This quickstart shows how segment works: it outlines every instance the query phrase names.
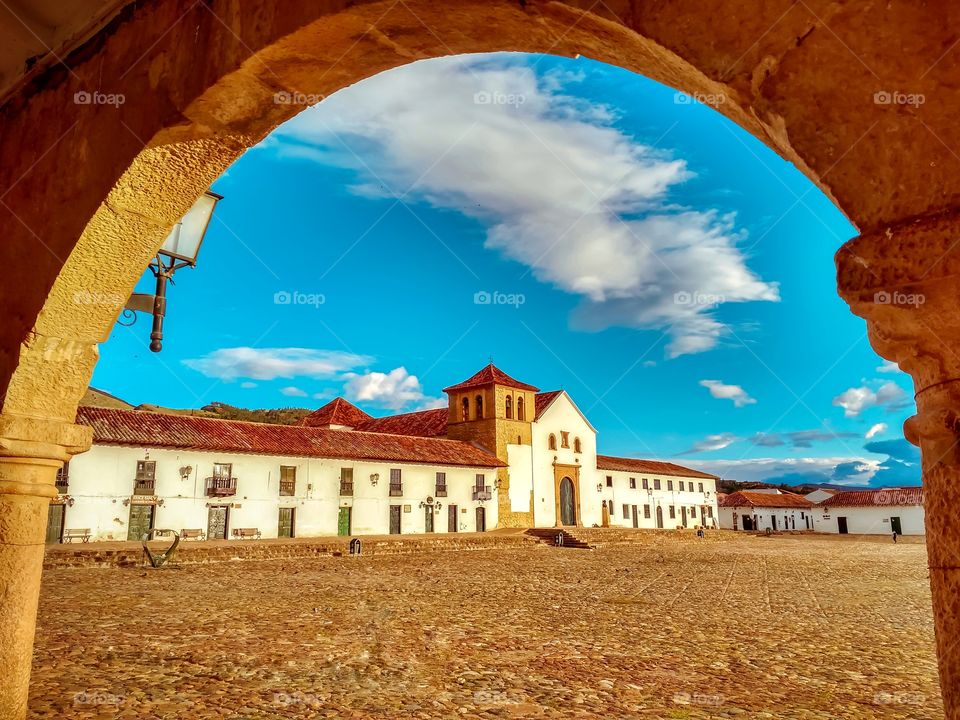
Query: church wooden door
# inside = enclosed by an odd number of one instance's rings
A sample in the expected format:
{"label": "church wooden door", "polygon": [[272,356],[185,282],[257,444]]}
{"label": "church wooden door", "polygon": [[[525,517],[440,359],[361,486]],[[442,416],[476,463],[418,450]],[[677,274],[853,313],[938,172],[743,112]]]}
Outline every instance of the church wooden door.
{"label": "church wooden door", "polygon": [[154,505],[131,505],[130,510],[128,529],[128,540],[140,541],[144,535],[148,534],[153,527]]}
{"label": "church wooden door", "polygon": [[576,525],[575,496],[573,484],[572,480],[568,477],[564,477],[561,481],[560,486],[560,499],[561,525],[568,526]]}
{"label": "church wooden door", "polygon": [[227,520],[228,508],[225,506],[214,506],[209,508],[208,515],[208,525],[207,540],[226,539]]}

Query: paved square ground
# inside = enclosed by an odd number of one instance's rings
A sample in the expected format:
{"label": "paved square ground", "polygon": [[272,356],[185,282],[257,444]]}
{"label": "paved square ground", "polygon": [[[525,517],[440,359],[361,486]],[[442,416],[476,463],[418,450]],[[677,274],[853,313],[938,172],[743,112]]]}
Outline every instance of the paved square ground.
{"label": "paved square ground", "polygon": [[656,537],[589,551],[541,546],[451,553],[216,563],[155,571],[113,568],[48,570],[44,576],[31,696],[31,718],[504,718],[525,717],[690,718],[941,718],[924,545],[813,536],[760,538],[715,533],[706,540]]}

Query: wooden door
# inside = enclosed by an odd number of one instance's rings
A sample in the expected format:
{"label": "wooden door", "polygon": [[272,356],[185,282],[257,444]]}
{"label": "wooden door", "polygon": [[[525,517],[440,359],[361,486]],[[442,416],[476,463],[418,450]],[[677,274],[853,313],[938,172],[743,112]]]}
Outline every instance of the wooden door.
{"label": "wooden door", "polygon": [[48,521],[46,533],[46,543],[51,544],[61,543],[64,529],[65,505],[61,504],[50,504],[48,511]]}
{"label": "wooden door", "polygon": [[899,516],[895,516],[890,518],[891,531],[901,535],[902,531],[901,520]]}
{"label": "wooden door", "polygon": [[153,526],[154,512],[154,505],[130,505],[130,511],[128,529],[128,540],[141,541],[144,535],[148,535]]}
{"label": "wooden door", "polygon": [[681,518],[683,527],[687,527],[688,523],[687,522],[687,510],[686,506],[681,506]]}
{"label": "wooden door", "polygon": [[425,530],[426,533],[434,533],[434,510],[433,506],[427,506],[424,508]]}
{"label": "wooden door", "polygon": [[225,539],[227,535],[228,510],[227,506],[211,506],[208,512],[208,523],[207,540]]}
{"label": "wooden door", "polygon": [[662,507],[657,505],[656,512],[656,526],[661,529],[664,527],[663,514]]}
{"label": "wooden door", "polygon": [[351,533],[352,508],[348,507],[340,507],[338,517],[338,536],[349,536]]}
{"label": "wooden door", "polygon": [[838,526],[838,530],[839,534],[848,534],[847,521],[847,517],[837,517]]}
{"label": "wooden door", "polygon": [[485,513],[485,508],[481,507],[476,507],[476,532],[483,532],[486,530]]}
{"label": "wooden door", "polygon": [[454,533],[458,531],[458,505],[448,505],[448,532]]}
{"label": "wooden door", "polygon": [[294,516],[295,508],[279,508],[278,529],[278,538],[294,538]]}
{"label": "wooden door", "polygon": [[390,505],[390,534],[401,534],[401,518],[402,506],[398,505]]}
{"label": "wooden door", "polygon": [[638,519],[638,507],[634,504],[631,511],[632,517],[632,528],[639,528]]}
{"label": "wooden door", "polygon": [[575,496],[573,484],[572,480],[568,477],[564,477],[560,483],[560,509],[561,515],[560,519],[561,525],[568,526],[576,525]]}

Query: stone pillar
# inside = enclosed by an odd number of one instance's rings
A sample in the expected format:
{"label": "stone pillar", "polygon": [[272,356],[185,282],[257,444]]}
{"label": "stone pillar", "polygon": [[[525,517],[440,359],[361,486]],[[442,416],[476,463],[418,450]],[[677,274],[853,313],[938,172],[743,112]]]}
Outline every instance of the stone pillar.
{"label": "stone pillar", "polygon": [[0,718],[18,720],[26,716],[28,691],[49,501],[56,495],[55,482],[57,471],[70,456],[90,446],[90,429],[69,424],[11,415],[0,415],[0,679]]}
{"label": "stone pillar", "polygon": [[926,539],[941,688],[947,719],[960,720],[960,212],[943,215],[912,220],[865,234],[845,244],[836,255],[839,291],[854,313],[866,319],[871,343],[880,355],[898,364],[903,371],[913,376],[918,413],[904,423],[905,438],[921,448],[926,520]]}

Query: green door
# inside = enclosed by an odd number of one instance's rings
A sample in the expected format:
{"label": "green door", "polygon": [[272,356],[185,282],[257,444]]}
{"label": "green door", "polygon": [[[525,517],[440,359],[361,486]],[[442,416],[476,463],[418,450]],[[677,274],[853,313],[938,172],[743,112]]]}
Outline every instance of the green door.
{"label": "green door", "polygon": [[338,524],[338,536],[349,536],[351,533],[351,507],[339,507]]}
{"label": "green door", "polygon": [[294,508],[279,508],[278,534],[278,538],[290,538],[294,537]]}
{"label": "green door", "polygon": [[48,520],[46,536],[46,543],[50,544],[54,544],[62,542],[64,523],[65,509],[65,505],[61,504],[50,504],[48,512]]}
{"label": "green door", "polygon": [[131,505],[128,528],[128,540],[141,541],[144,534],[148,534],[153,527],[154,509],[154,505]]}

